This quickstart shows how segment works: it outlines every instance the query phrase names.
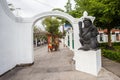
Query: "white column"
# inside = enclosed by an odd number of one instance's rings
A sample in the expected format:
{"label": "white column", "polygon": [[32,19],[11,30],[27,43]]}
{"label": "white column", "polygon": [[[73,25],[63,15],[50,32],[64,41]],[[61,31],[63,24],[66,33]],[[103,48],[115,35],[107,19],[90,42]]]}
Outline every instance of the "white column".
{"label": "white column", "polygon": [[68,32],[66,32],[65,40],[65,44],[68,48]]}
{"label": "white column", "polygon": [[72,27],[69,32],[70,42],[70,50],[73,50],[72,45],[73,44],[72,41],[72,35],[73,31],[72,33]]}
{"label": "white column", "polygon": [[80,42],[79,41],[80,37],[79,39],[79,29],[78,22],[81,20],[79,19],[75,19],[75,20],[73,24],[74,37],[74,52],[78,51],[78,48],[82,47],[81,46]]}

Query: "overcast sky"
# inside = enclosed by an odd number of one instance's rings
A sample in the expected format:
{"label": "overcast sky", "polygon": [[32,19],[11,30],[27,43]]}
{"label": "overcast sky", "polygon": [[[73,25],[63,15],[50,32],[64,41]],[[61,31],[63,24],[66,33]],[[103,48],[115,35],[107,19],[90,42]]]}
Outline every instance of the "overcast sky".
{"label": "overcast sky", "polygon": [[[21,8],[21,11],[20,9],[19,14],[23,17],[30,17],[36,15],[36,14],[48,11],[50,11],[54,8],[60,8],[65,10],[65,7],[64,7],[66,4],[68,0],[7,0],[8,3],[12,3],[13,4],[15,8]],[[71,0],[72,6],[73,9],[75,2],[74,4],[74,0]]]}

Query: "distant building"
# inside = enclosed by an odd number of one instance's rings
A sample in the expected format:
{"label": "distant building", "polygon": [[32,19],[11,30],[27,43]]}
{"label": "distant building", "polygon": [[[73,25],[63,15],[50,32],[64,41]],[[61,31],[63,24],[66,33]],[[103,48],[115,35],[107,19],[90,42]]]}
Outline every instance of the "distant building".
{"label": "distant building", "polygon": [[[98,32],[99,30],[98,40],[100,43],[104,42],[108,42],[108,34],[107,36],[108,32],[107,29],[99,29]],[[111,32],[111,38],[112,42],[120,42],[120,29],[112,29]]]}

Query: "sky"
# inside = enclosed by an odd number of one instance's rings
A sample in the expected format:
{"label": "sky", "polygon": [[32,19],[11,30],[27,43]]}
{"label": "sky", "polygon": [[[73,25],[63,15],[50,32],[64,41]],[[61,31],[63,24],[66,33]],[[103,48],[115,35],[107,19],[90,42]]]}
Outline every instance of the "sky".
{"label": "sky", "polygon": [[[50,11],[54,8],[60,8],[64,10],[65,10],[65,7],[64,7],[66,4],[68,0],[7,0],[8,3],[12,3],[15,8],[21,8],[19,11],[19,15],[22,17],[31,17],[43,12]],[[71,0],[72,6],[72,8],[74,8],[74,4],[75,4],[74,0]],[[16,13],[15,10],[14,13]]]}
{"label": "sky", "polygon": [[[17,16],[26,18],[27,17],[32,17],[40,13],[50,11],[55,8],[60,8],[64,10],[65,10],[65,7],[64,7],[66,4],[68,0],[7,0],[8,4],[10,3],[13,4],[14,7],[16,8],[20,8],[20,10],[13,11],[13,13]],[[35,25],[41,28],[41,30],[45,31],[45,27],[40,23],[43,21],[39,20]],[[71,0],[72,8],[73,10],[74,8],[75,2],[73,1],[75,0]],[[61,30],[62,30],[61,26],[60,29]]]}

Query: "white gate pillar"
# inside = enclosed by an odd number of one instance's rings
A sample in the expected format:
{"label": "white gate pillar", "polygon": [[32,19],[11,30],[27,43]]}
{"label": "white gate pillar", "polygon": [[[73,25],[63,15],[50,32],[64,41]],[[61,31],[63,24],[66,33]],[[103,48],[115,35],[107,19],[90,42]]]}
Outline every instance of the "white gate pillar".
{"label": "white gate pillar", "polygon": [[69,35],[70,41],[70,50],[73,50],[72,45],[73,44],[72,39],[73,41],[72,36],[72,32],[73,34],[72,27],[69,31]]}
{"label": "white gate pillar", "polygon": [[79,50],[77,49],[81,47],[81,45],[79,41],[79,29],[78,22],[81,20],[76,18],[73,24],[73,28],[74,36],[74,53]]}
{"label": "white gate pillar", "polygon": [[65,44],[68,48],[68,32],[66,32],[65,40]]}

